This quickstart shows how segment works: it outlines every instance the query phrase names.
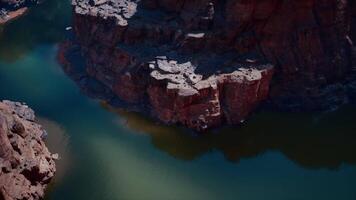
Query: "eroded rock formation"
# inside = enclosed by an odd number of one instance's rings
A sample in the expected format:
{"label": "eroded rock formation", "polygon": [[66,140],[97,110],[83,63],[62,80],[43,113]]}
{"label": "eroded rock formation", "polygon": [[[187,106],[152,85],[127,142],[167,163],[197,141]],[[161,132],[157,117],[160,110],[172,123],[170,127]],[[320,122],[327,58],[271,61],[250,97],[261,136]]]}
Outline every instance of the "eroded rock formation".
{"label": "eroded rock formation", "polygon": [[74,20],[74,39],[63,44],[60,59],[68,68],[74,68],[69,53],[75,49],[85,60],[82,66],[88,74],[101,82],[123,100],[133,104],[149,104],[156,116],[164,122],[179,123],[198,130],[203,130],[225,122],[236,124],[244,120],[252,110],[264,100],[268,98],[270,103],[284,109],[293,110],[301,110],[328,109],[347,102],[353,97],[355,86],[352,76],[355,71],[353,66],[355,55],[354,47],[355,33],[355,2],[344,0],[298,0],[293,1],[273,0],[250,1],[234,0],[219,1],[208,0],[73,0]]}
{"label": "eroded rock formation", "polygon": [[35,5],[35,4],[39,3],[40,0],[0,0],[0,25],[5,23],[25,13],[29,6]]}
{"label": "eroded rock formation", "polygon": [[42,127],[34,122],[35,118],[34,113],[28,106],[8,101],[0,102],[0,199],[7,200],[15,200],[19,199],[32,200],[42,199],[44,196],[44,191],[47,185],[55,174],[55,163],[54,161],[58,156],[49,152],[42,139],[48,134],[42,128]]}
{"label": "eroded rock formation", "polygon": [[[148,104],[152,114],[165,123],[179,123],[199,131],[218,126],[224,121],[234,125],[242,122],[247,116],[268,94],[269,85],[273,72],[273,66],[267,63],[262,59],[258,59],[258,55],[245,55],[245,57],[236,57],[232,49],[226,45],[218,43],[219,33],[207,30],[212,24],[213,4],[206,4],[206,16],[202,16],[203,22],[193,22],[201,24],[202,29],[198,31],[186,29],[176,16],[157,10],[142,9],[142,17],[137,18],[136,14],[140,13],[137,2],[129,1],[73,1],[76,14],[74,19],[75,29],[80,49],[86,60],[86,71],[109,88],[121,99],[132,104]],[[68,56],[60,56],[63,63],[68,66]],[[74,45],[66,44],[64,48]],[[210,46],[203,50],[205,44]],[[83,34],[91,31],[94,34]]]}

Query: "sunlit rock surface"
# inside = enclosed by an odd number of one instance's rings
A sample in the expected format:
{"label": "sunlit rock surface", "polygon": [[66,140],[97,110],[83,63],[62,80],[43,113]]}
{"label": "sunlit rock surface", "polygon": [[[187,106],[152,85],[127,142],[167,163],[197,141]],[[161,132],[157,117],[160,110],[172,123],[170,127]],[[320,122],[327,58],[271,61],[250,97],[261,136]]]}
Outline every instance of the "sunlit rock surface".
{"label": "sunlit rock surface", "polygon": [[237,54],[230,44],[220,41],[225,37],[218,27],[213,27],[214,12],[214,4],[207,2],[201,5],[203,9],[195,21],[188,25],[176,14],[170,13],[163,9],[152,10],[149,6],[149,2],[131,1],[72,1],[74,9],[74,30],[76,39],[63,44],[59,58],[66,68],[73,68],[73,56],[69,55],[73,49],[81,52],[85,61],[84,67],[89,75],[102,83],[121,99],[129,104],[145,105],[151,114],[166,123],[177,123],[199,131],[218,126],[223,123],[238,124],[244,121],[249,114],[263,101],[267,98],[274,67],[263,59],[257,51],[245,54]]}
{"label": "sunlit rock surface", "polygon": [[34,5],[40,2],[40,0],[0,0],[0,25],[5,23],[15,18],[24,14],[30,6]]}
{"label": "sunlit rock surface", "polygon": [[54,175],[56,170],[54,160],[58,159],[58,155],[50,153],[42,140],[47,135],[46,131],[42,129],[42,127],[34,122],[35,118],[34,113],[28,106],[18,103],[8,101],[0,102],[0,170],[0,199],[9,200],[23,199],[32,200],[42,199],[44,196],[44,191],[47,185],[51,180]]}
{"label": "sunlit rock surface", "polygon": [[[172,0],[72,0],[74,21],[73,28],[74,32],[72,40],[62,45],[63,49],[76,49],[85,60],[83,66],[86,72],[111,90],[124,101],[134,104],[149,103],[155,116],[165,122],[179,123],[198,130],[216,126],[224,122],[235,124],[242,121],[264,100],[268,98],[269,105],[282,109],[297,111],[304,110],[327,110],[355,100],[355,21],[355,2],[345,0],[328,0],[321,2],[313,0],[289,1],[278,1],[274,0],[252,1],[230,0],[225,1],[199,0],[186,1]],[[61,56],[62,62],[68,65],[73,64],[67,56]]]}

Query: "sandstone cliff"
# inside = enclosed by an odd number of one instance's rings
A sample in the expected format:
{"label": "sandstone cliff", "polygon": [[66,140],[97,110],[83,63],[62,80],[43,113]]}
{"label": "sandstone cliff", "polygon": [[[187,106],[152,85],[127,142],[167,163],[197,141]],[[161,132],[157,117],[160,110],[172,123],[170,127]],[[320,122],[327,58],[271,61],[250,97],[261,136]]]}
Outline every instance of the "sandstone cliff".
{"label": "sandstone cliff", "polygon": [[7,101],[0,102],[0,199],[5,200],[13,200],[20,199],[33,200],[42,199],[44,196],[44,190],[54,175],[55,173],[55,164],[54,159],[56,159],[58,155],[52,155],[48,150],[43,141],[46,133],[40,126],[34,122],[34,112],[25,105],[20,104]]}
{"label": "sandstone cliff", "polygon": [[25,13],[28,8],[29,7],[38,3],[39,3],[39,0],[0,0],[0,25],[5,23]]}
{"label": "sandstone cliff", "polygon": [[[355,39],[355,2],[343,0],[295,0],[291,1],[275,0],[253,0],[249,1],[235,0],[218,1],[210,0],[86,0],[73,0],[74,24],[74,39],[63,46],[62,51],[66,49],[76,49],[85,60],[84,67],[88,74],[101,82],[123,100],[135,104],[148,104],[155,116],[167,123],[179,123],[198,130],[202,130],[224,123],[237,124],[241,122],[267,97],[271,105],[290,110],[301,110],[328,109],[347,102],[353,97],[355,86],[353,81],[355,50],[353,43]],[[73,64],[67,56],[62,56],[61,60],[67,67]]]}

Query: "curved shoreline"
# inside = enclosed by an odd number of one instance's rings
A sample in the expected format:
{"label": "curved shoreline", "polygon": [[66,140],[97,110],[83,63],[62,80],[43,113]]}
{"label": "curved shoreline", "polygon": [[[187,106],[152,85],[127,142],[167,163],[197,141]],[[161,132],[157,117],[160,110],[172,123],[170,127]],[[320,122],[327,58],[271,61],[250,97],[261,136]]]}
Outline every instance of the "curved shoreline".
{"label": "curved shoreline", "polygon": [[[356,23],[347,17],[353,13],[347,9],[348,3],[334,0],[327,1],[324,6],[312,3],[308,0],[296,1],[292,4],[267,0],[271,4],[260,2],[242,2],[231,0],[224,2],[214,1],[190,1],[181,6],[178,0],[163,1],[159,0],[141,0],[137,1],[125,0],[100,0],[86,1],[72,0],[73,10],[73,28],[74,36],[68,41],[63,43],[61,50],[59,57],[65,68],[81,68],[89,76],[104,85],[123,101],[131,105],[148,108],[150,114],[166,124],[179,124],[198,131],[203,131],[225,124],[240,124],[261,104],[266,101],[272,106],[290,111],[311,110],[329,110],[355,100],[356,83],[351,43],[347,43],[346,38],[349,33],[347,27]],[[326,19],[318,24],[313,23],[319,16]],[[328,34],[332,36],[332,42],[321,35]],[[327,18],[329,12],[335,13],[331,18]],[[74,49],[74,55],[80,55],[77,59],[70,53]],[[349,40],[355,39],[355,35],[350,35]],[[78,61],[81,66],[72,66]],[[289,12],[295,9],[299,12]],[[330,47],[325,50],[324,46]]]}

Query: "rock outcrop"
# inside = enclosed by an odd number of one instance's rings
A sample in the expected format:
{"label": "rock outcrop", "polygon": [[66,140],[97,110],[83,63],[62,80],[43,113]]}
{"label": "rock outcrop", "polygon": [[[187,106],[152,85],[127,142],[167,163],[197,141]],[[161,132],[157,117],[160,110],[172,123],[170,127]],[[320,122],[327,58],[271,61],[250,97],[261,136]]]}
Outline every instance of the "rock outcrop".
{"label": "rock outcrop", "polygon": [[[273,72],[273,66],[266,62],[257,55],[251,54],[239,56],[228,46],[218,42],[220,33],[208,30],[212,23],[213,8],[211,4],[207,5],[207,16],[201,16],[202,22],[193,22],[201,24],[201,30],[188,30],[177,17],[158,10],[151,10],[133,1],[73,1],[75,13],[74,20],[74,28],[78,44],[68,42],[62,45],[62,52],[70,52],[69,48],[79,50],[86,60],[84,67],[89,75],[100,81],[122,100],[131,104],[146,105],[151,114],[166,123],[177,123],[199,131],[218,126],[225,122],[232,124],[240,124],[268,95],[269,85]],[[60,59],[67,69],[72,64],[69,53],[61,53]],[[72,47],[76,45],[80,48]]]}
{"label": "rock outcrop", "polygon": [[20,16],[26,12],[28,8],[29,7],[38,3],[39,3],[39,0],[0,0],[0,25],[5,23],[19,16]]}
{"label": "rock outcrop", "polygon": [[345,0],[295,0],[291,1],[273,0],[252,1],[232,0],[223,1],[203,0],[72,0],[74,16],[74,38],[62,45],[61,61],[68,67],[73,64],[68,53],[74,49],[85,59],[83,66],[88,74],[101,82],[123,100],[133,104],[149,104],[156,116],[164,122],[179,123],[198,130],[203,130],[225,122],[236,124],[244,120],[249,113],[264,100],[268,98],[270,105],[289,110],[314,110],[329,109],[347,102],[354,96],[354,77],[355,49],[354,45],[355,35],[355,2]]}
{"label": "rock outcrop", "polygon": [[55,174],[55,163],[54,161],[58,156],[49,152],[42,139],[48,134],[42,128],[42,127],[34,122],[35,118],[34,113],[28,106],[8,101],[0,102],[0,199],[5,200],[15,200],[19,199],[32,200],[42,199],[44,196],[44,191],[47,185]]}

